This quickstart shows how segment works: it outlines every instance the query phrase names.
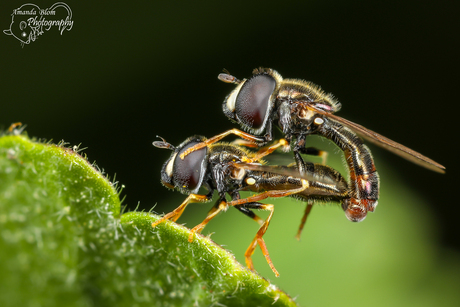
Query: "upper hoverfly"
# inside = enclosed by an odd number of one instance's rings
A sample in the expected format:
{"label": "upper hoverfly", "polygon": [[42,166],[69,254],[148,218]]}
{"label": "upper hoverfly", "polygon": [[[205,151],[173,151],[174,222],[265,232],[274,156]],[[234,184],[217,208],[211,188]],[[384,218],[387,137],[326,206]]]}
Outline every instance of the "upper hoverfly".
{"label": "upper hoverfly", "polygon": [[[295,79],[284,79],[275,70],[268,68],[254,69],[252,78],[240,80],[227,73],[222,73],[217,77],[224,82],[238,85],[224,100],[223,109],[225,115],[251,133],[253,137],[246,137],[242,131],[233,129],[220,135],[218,139],[229,134],[235,134],[259,145],[264,144],[273,139],[273,126],[277,125],[285,135],[285,139],[290,143],[294,138],[293,150],[296,163],[301,173],[303,162],[301,155],[315,153],[314,149],[305,147],[305,139],[307,135],[317,134],[333,141],[344,153],[350,176],[350,198],[343,202],[342,206],[348,219],[355,222],[363,221],[369,211],[373,212],[377,204],[379,189],[379,180],[370,150],[363,142],[360,137],[389,150],[411,161],[434,171],[444,173],[445,167],[434,161],[406,147],[364,127],[332,114],[340,110],[341,104],[329,93],[325,93],[319,86],[307,81]],[[196,146],[180,156],[183,157],[200,147]],[[264,133],[263,138],[257,136]]]}

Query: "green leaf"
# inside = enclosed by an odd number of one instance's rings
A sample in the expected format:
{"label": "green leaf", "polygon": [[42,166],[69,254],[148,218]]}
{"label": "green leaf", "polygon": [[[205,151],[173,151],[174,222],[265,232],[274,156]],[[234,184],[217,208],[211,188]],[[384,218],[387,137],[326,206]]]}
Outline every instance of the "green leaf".
{"label": "green leaf", "polygon": [[188,242],[189,229],[167,221],[153,229],[150,224],[159,217],[150,213],[130,212],[120,216],[120,200],[116,187],[74,149],[32,141],[24,135],[5,135],[0,138],[0,260],[0,306],[206,306],[210,305],[243,306],[296,306],[291,298],[266,280],[241,266],[230,253],[205,237],[197,235],[192,243]]}

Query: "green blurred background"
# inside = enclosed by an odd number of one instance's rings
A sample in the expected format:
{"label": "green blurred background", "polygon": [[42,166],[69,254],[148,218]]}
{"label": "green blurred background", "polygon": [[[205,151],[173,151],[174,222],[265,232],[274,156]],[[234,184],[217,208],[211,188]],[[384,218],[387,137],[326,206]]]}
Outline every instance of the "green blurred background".
{"label": "green blurred background", "polygon": [[[186,196],[166,190],[159,182],[160,168],[171,152],[154,148],[151,144],[158,134],[174,145],[193,134],[212,136],[233,127],[221,111],[221,102],[233,87],[216,80],[224,67],[239,78],[249,77],[253,68],[262,66],[275,68],[284,77],[311,80],[336,96],[344,105],[339,115],[378,132],[447,166],[447,174],[440,175],[421,168],[371,145],[381,179],[381,196],[377,210],[362,223],[349,223],[339,208],[332,206],[314,207],[300,243],[293,239],[305,205],[294,200],[270,200],[277,208],[265,239],[273,260],[282,277],[276,279],[258,250],[254,256],[256,269],[306,306],[460,305],[460,253],[457,192],[459,166],[457,160],[458,72],[458,8],[453,1],[364,1],[164,2],[154,1],[100,2],[64,1],[72,9],[74,26],[61,36],[56,29],[46,32],[35,41],[22,47],[19,41],[0,32],[0,125],[6,128],[10,123],[20,121],[26,124],[29,135],[56,141],[63,139],[72,145],[81,144],[90,159],[125,186],[126,206],[149,209],[156,204],[155,212],[172,211]],[[257,228],[256,224],[233,209],[210,223],[204,234],[215,232],[211,238],[234,252],[240,261]],[[0,28],[9,29],[12,11],[27,2],[3,0],[0,4]],[[191,206],[180,221],[191,227],[201,222],[210,205]],[[330,143],[311,137],[312,144],[330,152],[330,165],[344,173],[340,154]],[[50,7],[55,1],[35,1],[42,8]]]}

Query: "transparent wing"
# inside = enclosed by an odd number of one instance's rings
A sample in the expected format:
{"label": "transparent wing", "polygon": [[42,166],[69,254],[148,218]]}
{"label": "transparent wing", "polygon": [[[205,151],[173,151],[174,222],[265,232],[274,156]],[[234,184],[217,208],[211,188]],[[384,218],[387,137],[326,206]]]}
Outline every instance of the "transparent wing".
{"label": "transparent wing", "polygon": [[445,173],[445,167],[431,159],[405,146],[383,136],[360,125],[352,122],[343,118],[316,108],[312,106],[317,113],[323,114],[332,119],[346,126],[355,132],[360,136],[368,141],[388,150],[410,161],[433,171],[441,173]]}

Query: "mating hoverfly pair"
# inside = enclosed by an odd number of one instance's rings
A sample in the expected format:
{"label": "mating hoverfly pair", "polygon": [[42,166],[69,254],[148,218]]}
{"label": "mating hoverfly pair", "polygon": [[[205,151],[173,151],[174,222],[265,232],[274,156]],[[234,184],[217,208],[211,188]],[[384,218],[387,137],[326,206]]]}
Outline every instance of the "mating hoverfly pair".
{"label": "mating hoverfly pair", "polygon": [[[374,212],[379,194],[379,180],[371,153],[360,137],[387,149],[411,161],[443,174],[445,168],[436,162],[404,146],[359,125],[333,114],[342,106],[334,97],[312,83],[295,79],[284,79],[273,69],[254,69],[252,78],[240,80],[225,72],[218,77],[221,81],[237,84],[236,88],[224,99],[223,113],[249,133],[234,128],[209,139],[199,136],[190,137],[176,148],[164,140],[152,143],[157,147],[171,149],[173,153],[163,166],[160,179],[165,186],[189,195],[180,206],[152,224],[153,228],[165,220],[176,221],[189,203],[210,201],[216,189],[219,197],[203,222],[192,229],[189,239],[190,243],[195,233],[200,232],[211,219],[229,207],[234,207],[260,224],[260,228],[245,254],[246,263],[249,269],[254,270],[251,257],[258,243],[275,275],[279,275],[271,260],[263,238],[274,212],[273,205],[260,203],[264,198],[289,196],[305,200],[307,204],[297,235],[298,239],[314,202],[339,202],[349,220],[355,222],[363,221],[369,211]],[[344,153],[349,172],[349,181],[345,180],[340,173],[325,165],[303,161],[301,154],[314,155],[323,155],[322,151],[306,146],[306,136],[314,134],[320,135],[334,142]],[[265,165],[262,158],[280,147],[293,150],[295,165],[277,166]],[[262,147],[273,140],[273,128],[276,124],[286,137],[254,153],[243,147]],[[217,142],[231,133],[242,138],[231,144]],[[268,218],[264,220],[257,216],[251,209],[270,210]],[[239,196],[241,191],[251,191],[260,193],[243,199]],[[197,194],[201,186],[208,190],[208,195]],[[226,200],[226,193],[231,197],[231,201]]]}

